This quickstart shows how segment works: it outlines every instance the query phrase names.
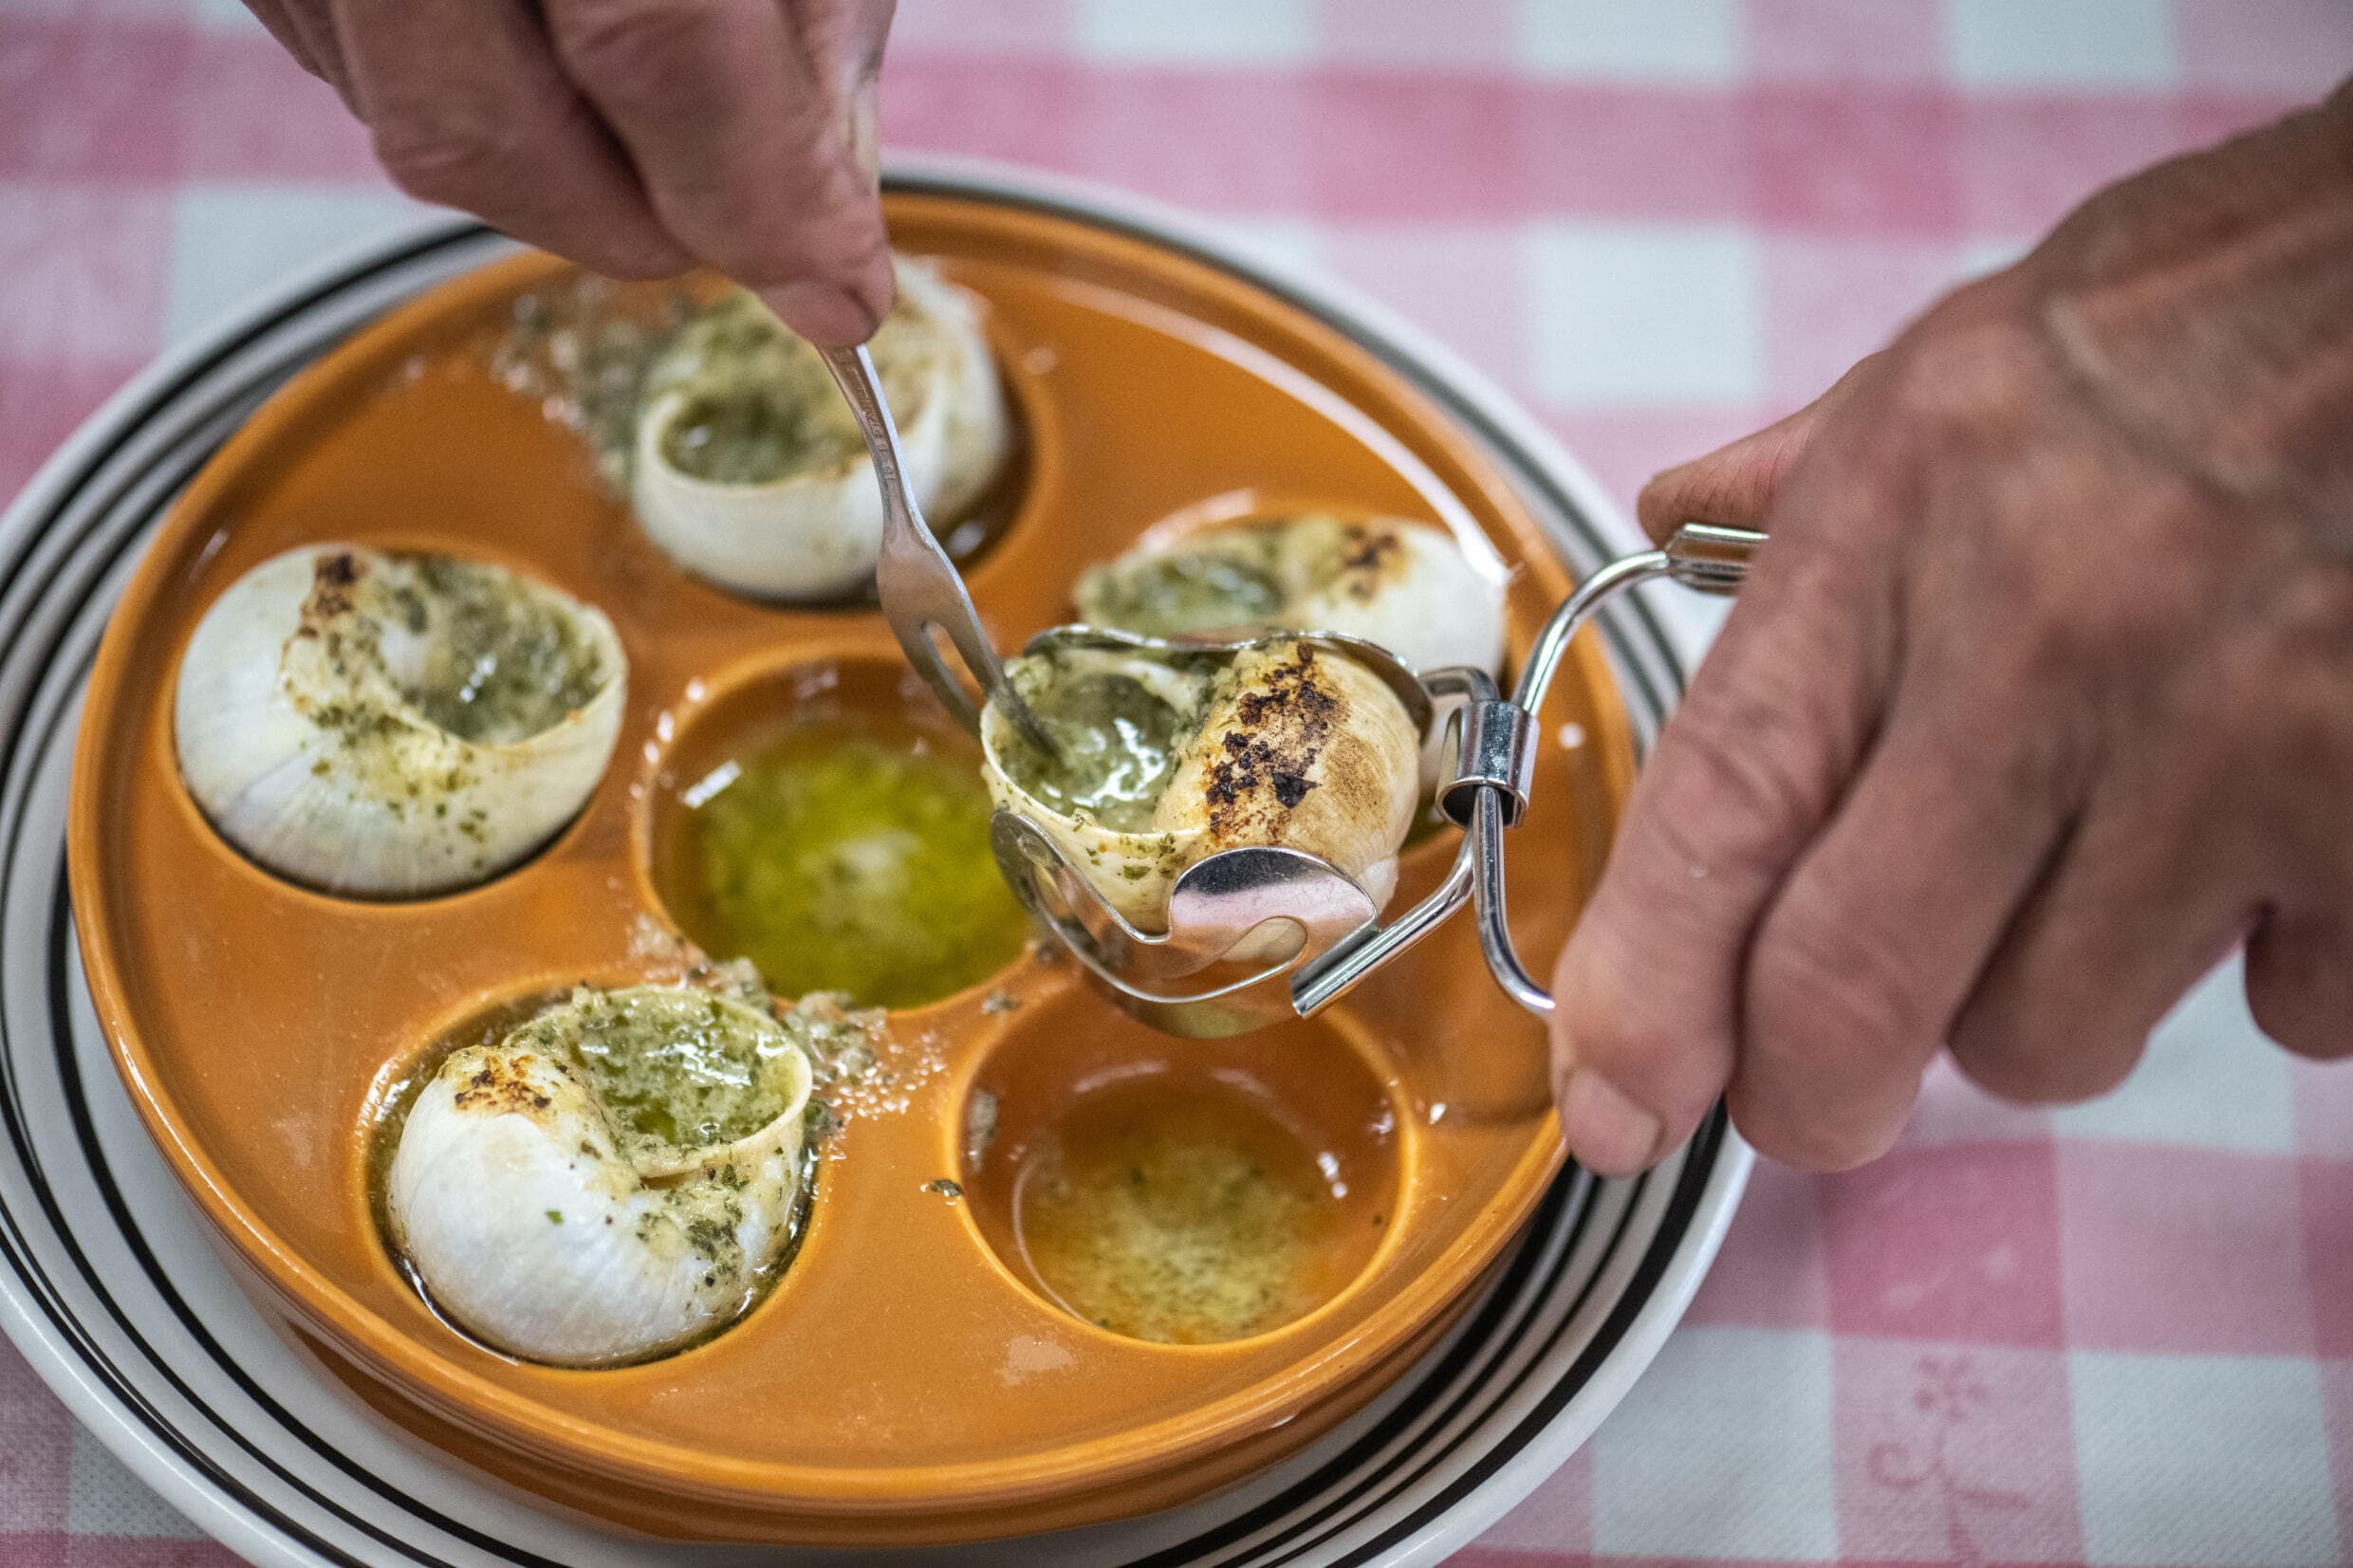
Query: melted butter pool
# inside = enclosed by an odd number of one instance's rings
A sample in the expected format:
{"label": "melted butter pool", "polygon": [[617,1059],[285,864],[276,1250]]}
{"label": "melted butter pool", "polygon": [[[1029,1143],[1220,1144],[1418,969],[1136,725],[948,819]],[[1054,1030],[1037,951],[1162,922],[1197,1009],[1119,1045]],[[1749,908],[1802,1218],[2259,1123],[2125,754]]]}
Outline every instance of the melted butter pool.
{"label": "melted butter pool", "polygon": [[973,760],[926,734],[872,727],[848,717],[800,724],[728,758],[680,796],[688,809],[679,869],[693,884],[673,905],[692,939],[715,957],[748,957],[776,993],[792,998],[817,991],[847,992],[857,1006],[908,1007],[936,1000],[982,981],[1018,956],[1028,934],[1026,918],[997,872],[989,845],[990,801]]}
{"label": "melted butter pool", "polygon": [[1117,1334],[1164,1343],[1211,1344],[1269,1332],[1313,1310],[1354,1274],[1358,1262],[1343,1233],[1350,1221],[1331,1155],[1321,1156],[1250,1098],[1207,1083],[1176,1083],[1158,1076],[1088,1094],[1026,1164],[1012,1197],[1020,1246],[1042,1284],[1071,1313]]}

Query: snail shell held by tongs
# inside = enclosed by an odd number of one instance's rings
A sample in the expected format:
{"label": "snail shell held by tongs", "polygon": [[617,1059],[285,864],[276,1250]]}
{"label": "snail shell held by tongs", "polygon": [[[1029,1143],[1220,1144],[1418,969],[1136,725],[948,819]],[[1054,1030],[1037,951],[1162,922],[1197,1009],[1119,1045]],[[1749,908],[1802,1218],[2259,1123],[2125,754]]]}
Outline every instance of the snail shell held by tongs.
{"label": "snail shell held by tongs", "polygon": [[[1204,1038],[1240,1033],[1318,1012],[1470,904],[1476,906],[1483,951],[1499,985],[1526,1009],[1547,1014],[1553,1004],[1521,963],[1507,926],[1502,835],[1525,812],[1531,779],[1533,722],[1574,631],[1610,596],[1661,577],[1701,592],[1734,592],[1764,535],[1692,523],[1660,548],[1620,559],[1596,571],[1550,618],[1532,645],[1513,692],[1505,698],[1488,671],[1467,666],[1414,672],[1380,646],[1331,635],[1285,636],[1219,643],[1150,638],[1084,628],[1057,628],[1031,641],[1028,656],[1102,656],[1181,669],[1187,660],[1221,661],[1235,670],[1287,643],[1309,648],[1389,698],[1406,724],[1382,748],[1385,792],[1415,777],[1415,754],[1443,713],[1449,740],[1436,795],[1440,812],[1466,831],[1453,869],[1440,888],[1384,927],[1378,918],[1395,881],[1395,854],[1413,811],[1409,787],[1386,860],[1365,858],[1360,840],[1192,839],[1140,847],[1018,786],[1002,717],[984,712],[983,738],[998,804],[992,841],[1006,877],[1044,927],[1125,1011],[1170,1034]],[[1225,730],[1195,753],[1228,750]],[[1164,821],[1191,821],[1182,803]]]}

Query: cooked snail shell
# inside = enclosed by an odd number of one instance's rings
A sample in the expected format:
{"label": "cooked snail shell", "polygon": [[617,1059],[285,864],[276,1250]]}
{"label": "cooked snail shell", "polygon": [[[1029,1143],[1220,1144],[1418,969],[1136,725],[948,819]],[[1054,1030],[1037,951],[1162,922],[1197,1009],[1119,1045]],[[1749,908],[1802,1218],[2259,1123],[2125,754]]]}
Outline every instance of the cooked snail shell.
{"label": "cooked snail shell", "polygon": [[174,730],[181,773],[199,808],[231,843],[271,871],[329,892],[385,897],[423,896],[480,881],[523,858],[577,814],[603,774],[621,720],[627,660],[604,615],[537,581],[499,566],[444,556],[395,555],[341,544],[290,550],[247,572],[205,612],[180,661]]}
{"label": "cooked snail shell", "polygon": [[584,988],[491,1044],[454,1051],[418,1093],[400,1132],[385,1192],[393,1240],[439,1308],[481,1339],[522,1357],[563,1365],[592,1365],[640,1359],[720,1328],[743,1311],[791,1242],[812,1069],[801,1047],[769,1013],[705,990],[646,986],[606,993]]}
{"label": "cooked snail shell", "polygon": [[1314,515],[1244,518],[1191,530],[1139,546],[1083,574],[1075,595],[1082,621],[1158,636],[1287,630],[1338,632],[1379,643],[1417,672],[1458,664],[1496,671],[1504,650],[1504,580],[1499,566],[1481,569],[1445,528],[1390,517],[1353,521]]}
{"label": "cooked snail shell", "polygon": [[[683,566],[722,585],[757,596],[791,600],[835,599],[855,590],[874,573],[882,525],[880,495],[858,426],[815,349],[787,331],[750,293],[738,291],[690,323],[652,368],[640,409],[633,468],[635,507],[650,537]],[[898,261],[899,301],[870,345],[897,422],[907,475],[928,521],[943,528],[972,507],[998,474],[1011,448],[1010,421],[995,361],[982,332],[976,301],[919,262]]]}
{"label": "cooked snail shell", "polygon": [[1323,858],[1358,881],[1379,907],[1396,888],[1397,858],[1417,800],[1417,736],[1403,705],[1377,676],[1343,655],[1280,637],[1230,653],[1174,653],[1083,648],[1055,649],[1011,661],[1008,674],[1063,747],[1059,762],[1034,751],[994,704],[982,716],[986,775],[996,804],[1027,816],[1049,835],[1112,907],[1140,930],[1164,931],[1169,893],[1181,872],[1209,854],[1242,845],[1283,845]]}

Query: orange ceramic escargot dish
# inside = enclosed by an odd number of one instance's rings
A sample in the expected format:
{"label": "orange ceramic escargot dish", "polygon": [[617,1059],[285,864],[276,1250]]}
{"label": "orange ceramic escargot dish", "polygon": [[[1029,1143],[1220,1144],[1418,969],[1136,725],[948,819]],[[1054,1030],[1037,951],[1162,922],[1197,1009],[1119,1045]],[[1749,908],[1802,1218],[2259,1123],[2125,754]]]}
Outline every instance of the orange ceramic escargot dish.
{"label": "orange ceramic escargot dish", "polygon": [[[812,354],[721,283],[608,286],[539,254],[514,254],[411,300],[301,372],[227,443],[173,507],[120,605],[92,676],[74,774],[68,854],[77,923],[97,1010],[139,1115],[261,1299],[377,1408],[450,1452],[552,1503],[661,1537],[877,1545],[982,1539],[1135,1515],[1197,1497],[1289,1455],[1373,1398],[1454,1320],[1561,1166],[1541,1026],[1490,987],[1467,921],[1448,927],[1316,1019],[1214,1042],[1163,1037],[1118,1011],[1030,932],[988,850],[992,807],[1018,797],[1144,922],[1175,866],[1259,801],[1394,911],[1443,878],[1456,843],[1418,795],[1417,743],[1363,684],[1277,641],[1254,664],[1013,659],[1014,678],[1082,737],[1050,767],[965,733],[908,672],[868,588],[881,519],[862,447]],[[1052,213],[937,194],[889,196],[902,302],[874,345],[920,498],[1000,650],[1073,619],[1143,632],[1339,630],[1384,643],[1408,663],[1511,666],[1569,581],[1510,488],[1444,414],[1357,343],[1274,295],[1168,248]],[[1517,931],[1529,950],[1555,949],[1596,874],[1633,767],[1633,741],[1600,654],[1581,638],[1547,705],[1533,800],[1515,852],[1545,874]],[[1230,740],[1245,716],[1306,709],[1337,737],[1298,768]]]}

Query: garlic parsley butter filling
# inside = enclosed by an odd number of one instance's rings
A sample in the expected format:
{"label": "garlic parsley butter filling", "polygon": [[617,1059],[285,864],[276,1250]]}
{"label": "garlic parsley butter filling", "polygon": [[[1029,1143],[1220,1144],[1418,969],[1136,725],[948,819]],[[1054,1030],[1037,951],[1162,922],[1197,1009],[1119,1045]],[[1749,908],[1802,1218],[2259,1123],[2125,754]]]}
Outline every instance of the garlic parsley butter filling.
{"label": "garlic parsley butter filling", "polygon": [[[859,588],[875,570],[882,525],[881,500],[858,425],[814,348],[786,328],[753,295],[738,289],[691,319],[649,367],[640,399],[633,464],[635,507],[648,534],[681,565],[722,585],[767,598],[796,600],[836,598]],[[995,360],[981,329],[978,303],[921,263],[899,258],[897,265],[899,300],[869,345],[897,421],[907,475],[929,523],[943,529],[972,509],[999,474],[1011,450],[1011,424]]]}
{"label": "garlic parsley butter filling", "polygon": [[1008,676],[1056,740],[1060,755],[1050,758],[1031,747],[994,705],[982,717],[987,777],[996,803],[1026,816],[1047,833],[1112,907],[1141,930],[1165,930],[1168,895],[1184,869],[1212,853],[1243,845],[1282,845],[1321,857],[1359,882],[1379,906],[1395,891],[1398,857],[1418,797],[1418,737],[1403,706],[1380,678],[1346,657],[1280,637],[1232,654],[1059,647],[1010,661]]}
{"label": "garlic parsley butter filling", "polygon": [[528,1359],[566,1365],[604,1365],[655,1356],[725,1326],[749,1307],[788,1257],[804,1179],[802,1158],[812,1066],[789,1031],[766,1010],[698,987],[643,987],[609,991],[582,987],[491,1045],[465,1047],[448,1057],[411,1105],[386,1176],[385,1206],[393,1240],[440,1310],[490,1344]]}
{"label": "garlic parsley butter filling", "polygon": [[577,815],[605,770],[621,718],[627,661],[603,614],[527,576],[487,563],[326,544],[287,552],[249,571],[210,606],[191,638],[176,679],[174,737],[182,777],[202,812],[240,851],[275,873],[330,892],[389,898],[440,894],[482,880],[518,862]]}
{"label": "garlic parsley butter filling", "polygon": [[1443,526],[1392,518],[1357,520],[1309,515],[1239,518],[1145,544],[1084,572],[1075,593],[1084,622],[1158,636],[1279,631],[1331,631],[1374,641],[1417,671],[1461,664],[1496,672],[1504,647],[1504,579],[1499,565],[1482,571]]}

